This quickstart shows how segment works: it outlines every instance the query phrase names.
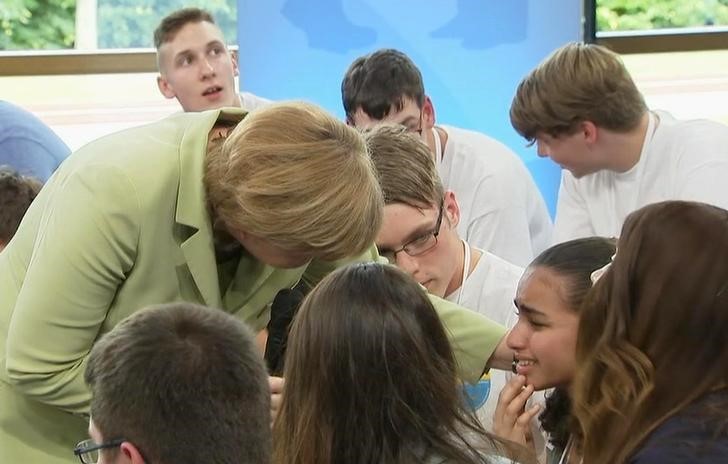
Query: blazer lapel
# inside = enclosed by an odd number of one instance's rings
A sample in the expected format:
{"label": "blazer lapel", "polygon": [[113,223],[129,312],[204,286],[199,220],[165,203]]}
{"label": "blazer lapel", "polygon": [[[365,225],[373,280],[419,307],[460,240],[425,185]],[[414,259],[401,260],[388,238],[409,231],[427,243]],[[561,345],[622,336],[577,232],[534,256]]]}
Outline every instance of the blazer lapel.
{"label": "blazer lapel", "polygon": [[[219,110],[192,115],[190,124],[186,128],[182,137],[179,154],[180,160],[180,178],[177,197],[176,221],[184,232],[180,246],[195,284],[206,305],[221,308],[221,300],[211,221],[208,211],[206,197],[203,183],[204,159],[207,149],[207,141],[209,132],[221,114]],[[232,116],[241,118],[242,114]]]}

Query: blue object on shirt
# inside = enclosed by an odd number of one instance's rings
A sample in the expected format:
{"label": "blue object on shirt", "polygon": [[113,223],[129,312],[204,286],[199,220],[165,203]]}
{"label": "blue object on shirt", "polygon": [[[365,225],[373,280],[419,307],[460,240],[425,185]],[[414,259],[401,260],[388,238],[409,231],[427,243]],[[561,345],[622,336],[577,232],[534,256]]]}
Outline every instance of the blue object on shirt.
{"label": "blue object on shirt", "polygon": [[4,101],[0,101],[0,165],[7,165],[24,175],[34,177],[43,182],[47,180],[65,158],[70,154],[70,150],[67,146],[52,130],[33,114],[19,107]]}

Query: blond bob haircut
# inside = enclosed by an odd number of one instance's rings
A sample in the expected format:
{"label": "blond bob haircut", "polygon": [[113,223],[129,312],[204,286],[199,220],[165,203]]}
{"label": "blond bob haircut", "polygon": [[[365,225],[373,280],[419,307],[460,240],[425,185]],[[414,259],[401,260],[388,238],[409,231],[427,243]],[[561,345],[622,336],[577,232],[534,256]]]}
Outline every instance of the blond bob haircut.
{"label": "blond bob haircut", "polygon": [[427,207],[439,204],[443,197],[443,187],[440,179],[431,153],[427,145],[415,135],[400,125],[379,125],[365,133],[365,138],[378,175],[384,198],[385,204],[400,203],[418,208]]}
{"label": "blond bob haircut", "polygon": [[318,106],[300,102],[288,102],[271,105],[248,114],[231,132],[219,149],[208,149],[204,180],[214,221],[230,232],[242,232],[268,240],[271,244],[287,251],[310,254],[316,258],[332,260],[359,254],[372,245],[382,220],[383,200],[378,181],[364,141],[359,132],[336,119]]}
{"label": "blond bob haircut", "polygon": [[590,121],[602,128],[621,133],[627,132],[636,127],[647,109],[645,102],[619,56],[605,47],[593,44],[569,43],[556,50],[524,78],[519,84],[510,109],[511,122],[516,131],[531,142],[541,133],[555,137],[576,133],[581,122]]}

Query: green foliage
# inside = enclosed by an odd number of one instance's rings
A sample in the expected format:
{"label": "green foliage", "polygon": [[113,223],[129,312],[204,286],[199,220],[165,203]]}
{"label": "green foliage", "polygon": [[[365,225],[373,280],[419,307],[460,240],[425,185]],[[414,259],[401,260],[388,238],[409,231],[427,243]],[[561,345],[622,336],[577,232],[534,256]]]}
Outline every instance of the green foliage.
{"label": "green foliage", "polygon": [[1,0],[0,5],[0,50],[56,49],[69,47],[73,46],[75,23],[75,0]]}
{"label": "green foliage", "polygon": [[[236,43],[236,0],[98,0],[97,13],[98,47],[103,48],[124,48],[153,47],[153,32],[163,17],[177,9],[190,6],[198,6],[211,12],[217,23],[221,28],[228,43]],[[76,0],[0,0],[0,50],[21,50],[73,48],[75,39],[75,18]]]}
{"label": "green foliage", "polygon": [[597,31],[608,31],[645,30],[664,28],[697,27],[712,25],[728,25],[728,0],[597,0]]}
{"label": "green foliage", "polygon": [[98,13],[98,44],[100,48],[124,48],[153,47],[153,31],[164,16],[178,9],[185,7],[202,7],[211,13],[222,30],[228,43],[236,43],[236,0],[208,0],[204,1],[174,0],[99,0]]}

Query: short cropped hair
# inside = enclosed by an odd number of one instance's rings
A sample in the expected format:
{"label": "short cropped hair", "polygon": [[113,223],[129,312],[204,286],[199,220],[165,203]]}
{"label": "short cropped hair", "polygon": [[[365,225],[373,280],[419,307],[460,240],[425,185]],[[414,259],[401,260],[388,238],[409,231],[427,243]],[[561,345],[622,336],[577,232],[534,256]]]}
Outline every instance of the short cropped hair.
{"label": "short cropped hair", "polygon": [[358,255],[374,243],[374,239],[382,221],[383,199],[373,165],[361,134],[316,105],[299,102],[289,102],[270,105],[250,113],[232,130],[220,149],[207,152],[204,180],[215,223],[221,223],[227,231],[240,231],[263,238],[283,250],[310,254],[317,258],[333,260]]}
{"label": "short cropped hair", "polygon": [[644,100],[619,56],[605,47],[593,44],[569,43],[555,51],[524,78],[519,84],[510,109],[511,122],[516,131],[527,140],[533,141],[540,132],[555,137],[576,133],[578,124],[588,120],[600,127],[617,132],[626,132],[636,127],[647,109]]}
{"label": "short cropped hair", "polygon": [[418,208],[426,207],[439,204],[443,197],[444,191],[429,147],[415,135],[398,125],[380,125],[365,133],[370,154],[375,166],[384,197],[385,204],[401,203]]}
{"label": "short cropped hair", "polygon": [[215,24],[214,18],[208,11],[197,8],[184,8],[175,11],[163,18],[154,32],[154,45],[157,50],[165,43],[173,40],[178,31],[188,24],[193,23],[207,22]]}
{"label": "short cropped hair", "polygon": [[410,58],[400,51],[393,49],[382,49],[358,58],[349,66],[341,85],[342,98],[347,120],[352,121],[355,113],[360,108],[370,117],[376,120],[380,120],[386,117],[394,107],[398,112],[403,108],[405,98],[413,99],[420,108],[424,102],[425,93],[421,72]]}
{"label": "short cropped hair", "polygon": [[271,450],[270,415],[270,392],[263,360],[256,347],[252,333],[242,322],[219,310],[186,303],[172,303],[141,310],[121,323],[93,346],[84,376],[92,391],[91,418],[104,440],[122,439],[133,443],[148,462],[168,463],[195,462],[212,462],[220,464],[269,462]]}
{"label": "short cropped hair", "polygon": [[14,235],[17,230],[22,219],[30,205],[42,188],[41,182],[34,178],[21,175],[13,169],[6,166],[0,167],[0,245],[7,244]]}

